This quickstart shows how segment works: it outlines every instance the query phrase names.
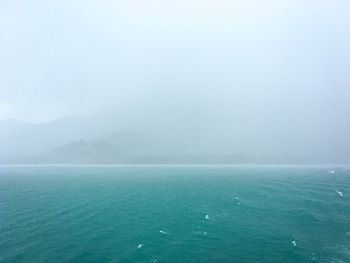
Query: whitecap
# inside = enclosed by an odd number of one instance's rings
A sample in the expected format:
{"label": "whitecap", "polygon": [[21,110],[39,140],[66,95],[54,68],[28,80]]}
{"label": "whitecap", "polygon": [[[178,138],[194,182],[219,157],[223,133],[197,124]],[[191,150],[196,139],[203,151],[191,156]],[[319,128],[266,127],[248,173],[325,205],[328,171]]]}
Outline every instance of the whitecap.
{"label": "whitecap", "polygon": [[161,230],[159,232],[164,235],[169,235],[169,233],[165,231]]}
{"label": "whitecap", "polygon": [[294,240],[291,242],[293,246],[296,246],[296,241]]}
{"label": "whitecap", "polygon": [[240,201],[239,197],[235,197],[236,202],[237,200],[237,205],[240,205]]}
{"label": "whitecap", "polygon": [[343,193],[341,191],[335,190],[341,197],[343,197]]}
{"label": "whitecap", "polygon": [[140,244],[136,247],[139,249],[143,247],[145,245],[141,244]]}
{"label": "whitecap", "polygon": [[205,219],[209,220],[210,218],[208,214],[205,216]]}

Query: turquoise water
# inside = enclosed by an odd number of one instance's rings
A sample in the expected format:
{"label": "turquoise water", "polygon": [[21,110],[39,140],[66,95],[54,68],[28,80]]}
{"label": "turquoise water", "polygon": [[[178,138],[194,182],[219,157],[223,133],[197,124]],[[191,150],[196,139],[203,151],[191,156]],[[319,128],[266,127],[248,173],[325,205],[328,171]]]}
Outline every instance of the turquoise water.
{"label": "turquoise water", "polygon": [[[350,262],[350,167],[318,167],[292,166],[288,167],[208,166],[125,166],[67,167],[0,167],[0,262],[201,262]],[[332,168],[336,173],[328,173]]]}

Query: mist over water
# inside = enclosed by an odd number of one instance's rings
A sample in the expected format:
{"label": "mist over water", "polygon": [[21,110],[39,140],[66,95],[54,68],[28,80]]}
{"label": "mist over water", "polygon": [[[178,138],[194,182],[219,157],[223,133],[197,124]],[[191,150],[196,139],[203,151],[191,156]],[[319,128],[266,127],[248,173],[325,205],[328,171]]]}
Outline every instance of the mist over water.
{"label": "mist over water", "polygon": [[[52,157],[36,157],[59,151],[80,140],[94,144],[107,141],[117,134],[132,134],[132,141],[155,146],[152,155],[248,155],[250,162],[257,159],[272,163],[349,163],[350,106],[349,77],[348,71],[350,58],[349,16],[346,11],[350,8],[348,1],[210,1],[162,1],[154,0],[141,3],[137,1],[83,1],[50,3],[40,0],[28,2],[18,0],[0,2],[0,33],[2,37],[0,44],[0,142],[3,150],[0,154],[1,162],[44,162]],[[110,154],[103,153],[107,156],[81,162],[110,162]],[[146,146],[140,146],[134,155],[144,155]],[[55,157],[51,162],[59,162],[61,158]],[[20,123],[8,119],[17,119],[26,123]],[[120,145],[109,148],[124,148]]]}

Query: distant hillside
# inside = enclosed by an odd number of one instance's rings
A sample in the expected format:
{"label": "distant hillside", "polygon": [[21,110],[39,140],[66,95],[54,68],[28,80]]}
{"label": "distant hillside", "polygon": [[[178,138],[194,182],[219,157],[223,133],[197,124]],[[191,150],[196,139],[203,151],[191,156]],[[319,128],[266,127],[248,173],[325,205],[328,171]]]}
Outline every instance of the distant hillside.
{"label": "distant hillside", "polygon": [[289,163],[285,161],[288,159],[290,163],[300,163],[300,160],[278,156],[260,156],[249,154],[240,153],[220,154],[193,152],[189,152],[187,148],[177,148],[177,150],[167,148],[166,141],[165,143],[153,136],[147,136],[134,133],[118,133],[101,140],[92,142],[88,142],[83,139],[71,142],[62,146],[56,148],[44,154],[38,155],[34,157],[20,160],[20,162],[25,163],[56,164],[244,164]]}
{"label": "distant hillside", "polygon": [[143,145],[140,145],[139,148],[135,145],[126,150],[125,146],[125,142],[119,144],[114,142],[108,142],[104,141],[92,143],[88,143],[83,140],[80,140],[55,149],[44,155],[42,155],[32,160],[32,162],[53,164],[55,163],[78,164],[126,164],[130,163],[147,164],[167,164],[172,163],[176,164],[180,163],[184,164],[189,163],[258,163],[261,161],[255,157],[242,154],[221,155],[199,154],[187,154],[165,153],[157,153],[152,147],[148,153],[144,149]]}
{"label": "distant hillside", "polygon": [[104,138],[120,129],[124,129],[122,121],[116,114],[107,113],[103,113],[90,116],[65,118],[55,120],[43,123],[28,123],[15,120],[6,120],[0,121],[0,159],[27,158],[34,155],[43,154],[67,143],[78,140],[82,138],[86,140],[96,140]]}
{"label": "distant hillside", "polygon": [[137,117],[109,112],[100,112],[102,113],[84,117],[64,118],[44,123],[33,124],[14,120],[0,121],[0,164],[43,163],[78,163],[82,164],[101,163],[230,163],[331,163],[350,163],[350,148],[345,145],[339,147],[335,142],[331,149],[328,144],[323,144],[310,140],[310,145],[317,145],[314,147],[309,147],[296,137],[277,138],[271,142],[273,136],[252,136],[252,132],[239,123],[234,125],[234,131],[227,129],[223,126],[208,127],[203,125],[199,128],[193,124],[178,126],[169,119],[163,120],[155,119],[151,122],[144,119],[142,115]]}

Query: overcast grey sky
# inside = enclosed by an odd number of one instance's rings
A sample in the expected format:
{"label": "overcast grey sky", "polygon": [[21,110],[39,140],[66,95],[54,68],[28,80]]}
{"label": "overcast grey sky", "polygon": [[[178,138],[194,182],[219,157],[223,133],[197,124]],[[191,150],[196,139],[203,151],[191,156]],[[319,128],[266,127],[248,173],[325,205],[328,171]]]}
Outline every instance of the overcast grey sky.
{"label": "overcast grey sky", "polygon": [[34,122],[51,120],[62,116],[83,115],[102,110],[117,109],[125,112],[140,111],[150,115],[165,114],[215,121],[249,121],[268,124],[276,122],[284,123],[300,121],[303,125],[322,125],[329,120],[333,126],[348,121],[350,109],[350,66],[350,2],[346,0],[280,0],[254,1],[192,0],[109,1],[99,0],[69,1],[18,0],[0,0],[0,119],[13,118]]}

